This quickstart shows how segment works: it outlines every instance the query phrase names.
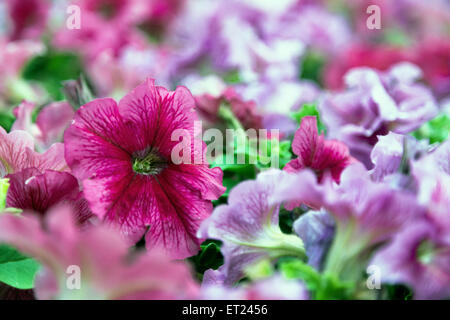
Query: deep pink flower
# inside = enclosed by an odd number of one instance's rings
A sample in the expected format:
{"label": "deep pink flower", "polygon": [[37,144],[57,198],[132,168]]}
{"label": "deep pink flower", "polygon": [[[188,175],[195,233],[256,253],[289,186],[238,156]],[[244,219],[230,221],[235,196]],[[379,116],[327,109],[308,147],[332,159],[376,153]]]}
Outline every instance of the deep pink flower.
{"label": "deep pink flower", "polygon": [[[66,157],[68,163],[76,176],[83,181],[84,193],[94,213],[109,222],[115,222],[120,226],[124,234],[136,241],[150,228],[146,235],[146,245],[148,249],[163,248],[174,258],[183,258],[193,255],[198,251],[201,240],[196,238],[196,232],[201,222],[210,215],[212,208],[211,200],[216,199],[223,193],[222,172],[219,168],[209,169],[207,164],[174,164],[171,159],[172,149],[181,142],[171,140],[172,133],[178,129],[183,129],[190,134],[192,149],[195,149],[193,131],[195,117],[193,97],[185,87],[178,87],[173,93],[154,84],[154,80],[149,79],[123,98],[118,104],[112,99],[97,99],[81,107],[76,113],[74,122],[66,131],[64,136]],[[196,155],[193,151],[191,157],[193,163]],[[203,143],[203,153],[206,147]]]}
{"label": "deep pink flower", "polygon": [[0,176],[4,176],[8,174],[17,172],[27,168],[36,168],[41,171],[48,169],[59,171],[66,171],[68,168],[64,156],[64,146],[60,143],[53,144],[46,152],[41,154],[35,151],[34,150],[34,142],[32,136],[25,131],[19,130],[14,130],[8,134],[3,128],[0,127]]}
{"label": "deep pink flower", "polygon": [[332,89],[342,89],[344,86],[344,75],[352,68],[364,66],[370,67],[382,71],[386,70],[395,64],[400,62],[407,61],[414,62],[414,54],[406,51],[400,48],[383,45],[377,45],[377,46],[362,44],[354,44],[341,52],[341,54],[331,61],[331,63],[325,68],[325,83],[327,88]]}
{"label": "deep pink flower", "polygon": [[65,204],[71,207],[76,215],[77,221],[80,225],[90,221],[93,216],[86,201],[82,196],[77,179],[67,172],[60,172],[52,170],[46,170],[42,173],[35,168],[28,168],[16,173],[7,175],[10,185],[7,195],[6,203],[6,207],[17,208],[25,211],[29,211],[43,215],[45,214],[53,207],[60,204]]}
{"label": "deep pink flower", "polygon": [[[131,255],[127,244],[116,230],[103,225],[84,229],[77,228],[73,214],[68,207],[57,207],[48,214],[43,221],[35,215],[24,215],[20,217],[9,214],[0,215],[0,242],[11,244],[22,252],[38,260],[43,266],[36,275],[34,291],[38,299],[191,299],[196,297],[198,288],[191,276],[189,269],[182,263],[172,262],[165,256],[160,253],[149,253],[138,255]],[[67,278],[77,270],[68,268],[78,268],[80,279],[80,289],[74,290],[67,286],[71,278]]]}
{"label": "deep pink flower", "polygon": [[302,119],[300,128],[296,131],[292,145],[293,152],[299,157],[292,160],[285,166],[284,170],[291,172],[295,172],[305,168],[311,168],[317,175],[320,182],[325,173],[329,172],[335,182],[339,182],[341,172],[350,164],[356,160],[352,158],[346,145],[341,142],[334,140],[325,140],[324,135],[319,135],[317,124],[316,117],[312,116],[307,116]]}
{"label": "deep pink flower", "polygon": [[7,0],[6,3],[8,7],[8,11],[12,21],[11,39],[16,40],[26,38],[38,38],[42,33],[46,25],[50,7],[50,1],[44,0]]}

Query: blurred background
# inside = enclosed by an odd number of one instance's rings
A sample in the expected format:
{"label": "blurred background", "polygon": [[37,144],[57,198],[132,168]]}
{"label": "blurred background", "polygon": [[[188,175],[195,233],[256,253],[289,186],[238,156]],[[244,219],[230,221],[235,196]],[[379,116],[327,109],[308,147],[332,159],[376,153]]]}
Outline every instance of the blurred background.
{"label": "blurred background", "polygon": [[[422,70],[422,80],[431,90],[438,101],[445,102],[450,93],[450,5],[448,0],[262,0],[11,0],[1,0],[0,8],[0,124],[8,130],[18,113],[13,109],[24,99],[33,102],[35,115],[44,105],[65,99],[61,89],[63,81],[83,76],[93,96],[120,98],[147,77],[155,78],[157,83],[172,89],[179,85],[185,85],[196,95],[218,96],[231,86],[236,94],[245,101],[252,101],[263,118],[262,126],[284,128],[286,132],[296,127],[283,116],[307,103],[315,103],[325,91],[340,91],[344,86],[343,76],[349,69],[359,66],[367,66],[383,71],[400,61],[412,62]],[[367,10],[373,4],[379,11],[379,19],[375,16],[378,12]]]}

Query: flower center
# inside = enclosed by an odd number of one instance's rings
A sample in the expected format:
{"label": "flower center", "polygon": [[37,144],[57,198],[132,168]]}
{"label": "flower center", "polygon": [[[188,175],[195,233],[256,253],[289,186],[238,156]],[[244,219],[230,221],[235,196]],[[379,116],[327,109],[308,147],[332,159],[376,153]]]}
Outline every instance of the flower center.
{"label": "flower center", "polygon": [[152,151],[147,154],[146,156],[142,157],[133,157],[132,164],[133,162],[133,171],[139,174],[148,175],[154,175],[158,174],[167,166],[167,162],[156,152]]}

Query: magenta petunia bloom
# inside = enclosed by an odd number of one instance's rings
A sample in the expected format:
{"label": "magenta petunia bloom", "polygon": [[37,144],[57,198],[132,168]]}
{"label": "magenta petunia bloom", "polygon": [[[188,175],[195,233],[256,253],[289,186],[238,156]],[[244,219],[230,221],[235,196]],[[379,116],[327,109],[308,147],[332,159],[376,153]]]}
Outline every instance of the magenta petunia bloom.
{"label": "magenta petunia bloom", "polygon": [[80,225],[88,225],[91,220],[94,220],[94,216],[89,209],[89,207],[80,190],[77,179],[69,173],[50,170],[46,170],[42,172],[35,168],[28,168],[16,173],[7,175],[10,185],[7,195],[6,202],[6,207],[17,208],[22,210],[44,215],[53,207],[57,205],[64,204],[70,206],[73,210]]}
{"label": "magenta petunia bloom", "polygon": [[[222,184],[222,171],[218,168],[210,169],[207,164],[193,164],[196,156],[194,144],[199,143],[205,152],[205,144],[194,139],[195,104],[192,95],[185,87],[178,87],[173,93],[154,84],[154,80],[147,80],[123,98],[118,104],[112,99],[97,99],[81,107],[76,113],[73,124],[67,129],[64,136],[66,159],[75,176],[83,182],[84,194],[90,205],[93,212],[106,221],[118,224],[124,234],[133,241],[139,240],[149,228],[146,234],[146,245],[148,249],[162,248],[174,258],[183,258],[193,255],[198,251],[201,240],[196,238],[196,232],[201,222],[210,215],[212,208],[211,200],[217,199],[224,191]],[[180,141],[172,139],[171,135],[177,129],[189,134],[191,139],[191,164],[186,163],[176,164],[172,161],[171,152]]]}
{"label": "magenta petunia bloom", "polygon": [[[0,242],[10,244],[29,256],[33,257],[41,263],[42,267],[36,276],[34,291],[38,299],[194,299],[197,295],[198,287],[194,281],[187,266],[182,263],[170,261],[165,255],[156,252],[141,254],[133,254],[129,251],[129,247],[116,229],[101,225],[91,228],[81,229],[76,226],[73,214],[69,207],[62,206],[52,209],[42,221],[35,215],[24,215],[20,217],[10,214],[0,215]],[[76,274],[80,276],[79,280],[75,279]]]}
{"label": "magenta petunia bloom", "polygon": [[44,31],[50,11],[51,1],[35,0],[7,0],[5,2],[7,6],[9,15],[12,23],[12,27],[10,31],[10,36],[11,40],[26,39],[38,39]]}
{"label": "magenta petunia bloom", "polygon": [[335,182],[339,182],[341,172],[350,164],[357,161],[350,156],[348,148],[341,142],[334,140],[325,140],[324,135],[319,135],[316,118],[313,116],[307,116],[301,120],[300,128],[296,131],[292,145],[293,152],[299,157],[292,160],[285,166],[284,170],[291,172],[295,172],[305,168],[311,168],[317,175],[320,182],[325,173],[329,172]]}

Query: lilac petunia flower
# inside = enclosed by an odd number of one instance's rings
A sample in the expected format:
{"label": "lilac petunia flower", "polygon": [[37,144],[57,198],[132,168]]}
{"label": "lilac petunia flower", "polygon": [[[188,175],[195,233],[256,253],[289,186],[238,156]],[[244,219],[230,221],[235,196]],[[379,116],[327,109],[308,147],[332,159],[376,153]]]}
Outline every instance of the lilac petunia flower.
{"label": "lilac petunia flower", "polygon": [[411,161],[414,161],[425,155],[428,150],[428,144],[424,141],[416,141],[413,137],[390,132],[385,136],[378,136],[378,141],[372,150],[371,155],[371,160],[375,167],[370,172],[372,179],[377,182],[384,181],[398,182],[397,186],[401,188],[402,186],[408,189],[409,187],[413,189],[412,182],[406,176],[402,178],[401,175],[409,173]]}
{"label": "lilac petunia flower", "polygon": [[395,236],[392,242],[387,246],[378,251],[371,263],[380,268],[381,281],[388,283],[402,283],[410,285],[414,291],[414,299],[443,299],[450,298],[450,238],[446,235],[450,229],[442,230],[429,221],[425,220],[407,226]]}
{"label": "lilac petunia flower", "polygon": [[[220,168],[209,169],[207,164],[194,164],[198,155],[202,156],[206,147],[204,143],[199,142],[201,150],[197,150],[193,145],[197,143],[194,135],[195,105],[193,97],[185,87],[178,87],[173,93],[154,85],[154,81],[149,79],[124,97],[118,104],[112,99],[98,99],[84,105],[77,111],[73,124],[66,130],[64,138],[66,159],[75,176],[83,182],[84,194],[90,205],[93,212],[106,221],[118,224],[124,234],[133,241],[138,241],[150,227],[146,235],[146,248],[151,249],[162,248],[174,258],[183,258],[194,255],[198,251],[201,240],[195,236],[201,222],[208,217],[212,209],[211,200],[217,199],[224,191],[222,184],[222,172]],[[189,151],[194,150],[188,157],[188,163],[175,164],[172,158],[172,151],[180,142],[171,138],[174,130],[181,130],[189,136]]]}
{"label": "lilac petunia flower", "polygon": [[329,95],[319,106],[323,119],[329,130],[329,135],[347,144],[352,155],[364,163],[367,167],[371,169],[370,153],[378,135],[385,135],[390,131],[397,133],[408,133],[418,128],[425,122],[433,118],[438,113],[438,106],[430,91],[422,85],[415,83],[421,72],[417,67],[407,63],[403,63],[393,67],[385,73],[380,73],[366,67],[353,69],[346,74],[345,78],[348,90],[344,92]]}
{"label": "lilac petunia flower", "polygon": [[272,194],[273,201],[305,203],[312,208],[322,208],[332,215],[336,223],[335,236],[325,266],[325,271],[339,275],[345,280],[357,280],[367,260],[367,255],[375,246],[392,238],[403,226],[424,216],[425,208],[417,202],[415,195],[407,192],[391,190],[388,185],[372,181],[367,171],[362,164],[358,163],[349,166],[342,172],[340,184],[336,185],[327,180],[325,184],[321,185],[313,179],[305,179],[305,172],[294,174],[294,178],[287,183],[281,184]]}
{"label": "lilac petunia flower", "polygon": [[[42,222],[36,215],[25,215],[21,217],[8,214],[0,215],[0,242],[7,243],[17,248],[22,252],[38,260],[43,266],[36,277],[34,289],[37,299],[187,299],[196,297],[198,289],[187,267],[181,263],[169,261],[168,257],[156,252],[143,254],[136,256],[130,256],[129,247],[116,229],[112,229],[102,225],[82,230],[75,225],[73,214],[68,207],[58,207],[48,214]],[[77,275],[80,277],[78,281],[73,277]],[[77,286],[77,290],[70,286]]]}
{"label": "lilac petunia flower", "polygon": [[211,217],[204,221],[197,235],[202,238],[220,239],[223,243],[221,250],[224,256],[225,262],[218,272],[224,274],[224,284],[231,285],[243,277],[246,267],[264,258],[275,258],[285,255],[294,255],[305,259],[305,252],[302,240],[296,236],[282,233],[278,224],[278,214],[280,203],[271,202],[270,197],[277,185],[289,183],[294,177],[288,173],[277,170],[272,170],[259,174],[257,180],[242,182],[231,190],[228,200],[228,205],[223,205],[216,207]]}

